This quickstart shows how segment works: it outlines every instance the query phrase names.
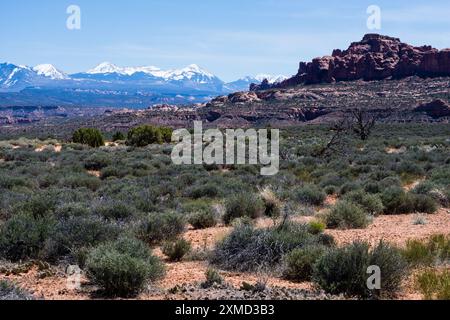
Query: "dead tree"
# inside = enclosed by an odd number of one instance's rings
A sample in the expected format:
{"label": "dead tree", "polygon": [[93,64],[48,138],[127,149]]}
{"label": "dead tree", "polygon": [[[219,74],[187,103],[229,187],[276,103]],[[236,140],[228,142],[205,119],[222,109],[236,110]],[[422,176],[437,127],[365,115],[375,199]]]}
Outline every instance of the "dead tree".
{"label": "dead tree", "polygon": [[350,110],[351,122],[350,126],[354,133],[358,135],[360,139],[364,141],[368,139],[378,119],[379,115],[376,113],[371,113],[366,110],[359,108]]}
{"label": "dead tree", "polygon": [[340,149],[340,145],[342,144],[343,137],[348,129],[348,123],[347,119],[343,119],[336,123],[332,126],[331,130],[333,133],[332,137],[329,140],[317,153],[316,155],[320,157],[322,157],[330,153],[330,152],[335,153],[339,153]]}

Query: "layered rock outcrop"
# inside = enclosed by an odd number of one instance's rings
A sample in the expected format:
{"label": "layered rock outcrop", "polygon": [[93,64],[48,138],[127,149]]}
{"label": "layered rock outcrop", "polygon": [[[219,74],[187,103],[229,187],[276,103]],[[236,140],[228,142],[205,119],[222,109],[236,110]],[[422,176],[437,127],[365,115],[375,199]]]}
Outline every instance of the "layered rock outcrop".
{"label": "layered rock outcrop", "polygon": [[[400,79],[412,76],[429,77],[450,76],[450,49],[440,50],[427,46],[416,47],[402,42],[397,38],[375,34],[366,34],[361,42],[353,42],[347,50],[334,50],[332,55],[314,59],[310,63],[301,62],[297,75],[278,84],[274,84],[271,88],[285,88],[301,84],[307,84],[330,83],[344,81],[363,80],[367,81],[389,79]],[[266,85],[252,85],[251,90],[255,91],[268,89]]]}

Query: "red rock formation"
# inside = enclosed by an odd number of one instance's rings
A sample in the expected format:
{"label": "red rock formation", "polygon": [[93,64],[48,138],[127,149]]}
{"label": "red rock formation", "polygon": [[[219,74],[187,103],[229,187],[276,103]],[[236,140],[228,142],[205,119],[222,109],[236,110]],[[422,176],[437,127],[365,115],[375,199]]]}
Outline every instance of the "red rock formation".
{"label": "red rock formation", "polygon": [[[301,84],[331,83],[337,81],[349,81],[362,79],[368,81],[392,78],[400,79],[411,76],[431,77],[442,76],[450,76],[450,49],[440,51],[430,46],[415,47],[401,42],[400,39],[376,34],[366,34],[361,42],[352,43],[346,51],[334,50],[332,55],[314,59],[310,63],[301,62],[297,75],[279,84],[276,84],[272,87],[284,88]],[[260,86],[252,86],[253,91],[267,89]]]}

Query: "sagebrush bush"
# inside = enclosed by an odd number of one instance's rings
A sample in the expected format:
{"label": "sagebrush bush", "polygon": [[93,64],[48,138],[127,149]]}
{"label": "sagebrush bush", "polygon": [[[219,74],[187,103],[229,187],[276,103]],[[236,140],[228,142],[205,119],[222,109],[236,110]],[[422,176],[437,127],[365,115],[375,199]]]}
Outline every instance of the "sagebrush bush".
{"label": "sagebrush bush", "polygon": [[104,139],[101,133],[98,129],[90,128],[80,128],[73,133],[72,142],[82,144],[84,144],[94,148],[97,148],[104,145],[105,144]]}
{"label": "sagebrush bush", "polygon": [[[393,297],[397,294],[401,286],[402,281],[406,275],[406,263],[397,249],[381,243],[371,251],[368,243],[359,243],[357,242],[342,248],[337,248],[329,250],[318,260],[314,267],[313,276],[313,281],[318,285],[326,292],[332,294],[343,294],[350,297],[357,297],[363,299]],[[367,283],[369,275],[367,271],[370,266],[376,266],[380,267],[381,273],[381,290],[372,290],[368,288]]]}
{"label": "sagebrush bush", "polygon": [[191,248],[191,243],[183,239],[180,239],[173,242],[166,242],[162,247],[162,251],[169,259],[169,261],[176,262],[178,262],[182,260],[184,256],[188,254],[190,252]]}
{"label": "sagebrush bush", "polygon": [[300,248],[309,245],[331,245],[333,241],[328,237],[322,237],[322,235],[314,235],[308,232],[308,226],[306,225],[289,222],[280,226],[276,226],[266,229],[256,229],[250,224],[242,223],[237,225],[230,234],[217,244],[211,256],[211,262],[227,270],[246,272],[256,270],[262,266],[274,267],[280,263],[283,256],[296,248]]}
{"label": "sagebrush bush", "polygon": [[326,227],[326,225],[324,222],[320,221],[311,221],[308,225],[308,230],[311,234],[315,234],[314,235],[323,233]]}
{"label": "sagebrush bush", "polygon": [[300,202],[300,203],[310,205],[314,205],[318,206],[323,204],[326,198],[326,194],[318,187],[314,185],[304,185],[304,186],[294,189],[293,194],[293,199]]}
{"label": "sagebrush bush", "polygon": [[125,134],[119,131],[118,131],[114,133],[112,137],[112,141],[114,142],[126,140],[126,138]]}
{"label": "sagebrush bush", "polygon": [[175,212],[166,212],[164,213],[151,213],[142,221],[138,231],[138,234],[141,239],[151,244],[159,243],[163,241],[176,239],[185,229],[185,221],[183,217],[179,214]]}
{"label": "sagebrush bush", "polygon": [[313,272],[313,268],[315,264],[318,260],[326,251],[326,246],[321,246],[316,245],[314,246],[306,246],[303,248],[299,248],[295,249],[288,254],[285,258],[285,267],[283,271],[284,277],[290,280],[298,282],[306,281],[310,281],[312,277]]}
{"label": "sagebrush bush", "polygon": [[50,261],[55,261],[64,256],[72,254],[83,248],[89,248],[95,246],[104,242],[114,240],[118,237],[121,230],[118,226],[111,224],[100,218],[93,216],[74,216],[61,219],[56,225],[51,234],[46,241],[40,256]]}
{"label": "sagebrush bush", "polygon": [[414,199],[410,194],[405,192],[402,188],[398,187],[390,187],[383,192],[381,196],[382,201],[385,208],[384,213],[387,214],[402,214],[413,213],[415,208]]}
{"label": "sagebrush bush", "polygon": [[46,217],[34,218],[33,216],[23,214],[14,216],[0,226],[0,258],[6,259],[14,262],[22,260],[37,258],[45,242],[52,232],[55,224],[54,218]]}
{"label": "sagebrush bush", "polygon": [[353,203],[349,201],[339,201],[325,216],[326,223],[329,228],[350,229],[361,229],[366,227],[370,224],[370,219],[368,215],[365,210],[358,205]]}
{"label": "sagebrush bush", "polygon": [[224,223],[228,225],[235,219],[244,217],[248,217],[252,219],[258,218],[263,214],[264,210],[264,203],[259,197],[254,194],[248,194],[242,193],[228,198],[225,205],[226,209],[223,217]]}
{"label": "sagebrush bush", "polygon": [[103,199],[103,200],[97,203],[93,207],[93,213],[101,217],[111,220],[125,220],[131,218],[137,214],[136,210],[133,206],[122,201],[112,200]]}
{"label": "sagebrush bush", "polygon": [[342,198],[354,203],[362,207],[368,214],[373,215],[378,215],[382,213],[384,209],[383,203],[378,195],[368,194],[361,190],[357,191],[354,191],[347,194]]}
{"label": "sagebrush bush", "polygon": [[207,210],[201,210],[193,213],[189,215],[188,219],[188,223],[192,225],[194,229],[203,229],[210,228],[214,227],[217,223],[217,220],[214,212],[211,209]]}
{"label": "sagebrush bush", "polygon": [[125,297],[133,296],[141,291],[147,281],[154,280],[162,276],[164,272],[164,268],[159,259],[152,255],[150,251],[145,244],[137,240],[129,238],[123,238],[113,242],[101,245],[91,250],[88,255],[86,263],[87,276],[92,282],[100,287],[105,295]]}

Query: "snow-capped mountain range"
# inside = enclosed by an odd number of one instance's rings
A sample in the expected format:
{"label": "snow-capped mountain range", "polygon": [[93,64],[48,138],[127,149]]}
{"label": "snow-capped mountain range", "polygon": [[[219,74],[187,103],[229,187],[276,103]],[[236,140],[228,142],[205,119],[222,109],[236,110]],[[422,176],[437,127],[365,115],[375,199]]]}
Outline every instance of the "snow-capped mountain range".
{"label": "snow-capped mountain range", "polygon": [[164,96],[161,102],[173,102],[173,97],[177,97],[176,103],[195,102],[206,101],[212,97],[237,91],[247,91],[251,83],[261,83],[265,78],[271,83],[282,81],[288,77],[262,74],[253,77],[249,76],[232,82],[226,83],[210,72],[195,64],[179,69],[163,70],[154,66],[128,67],[121,67],[108,62],[104,62],[85,72],[68,74],[49,64],[43,64],[32,67],[6,63],[0,64],[0,94],[13,93],[17,95],[24,92],[31,93],[35,96],[44,92],[46,96],[58,95],[58,102],[64,93],[68,92],[72,95],[82,92],[90,95],[93,100],[99,95],[105,96],[122,95]]}

